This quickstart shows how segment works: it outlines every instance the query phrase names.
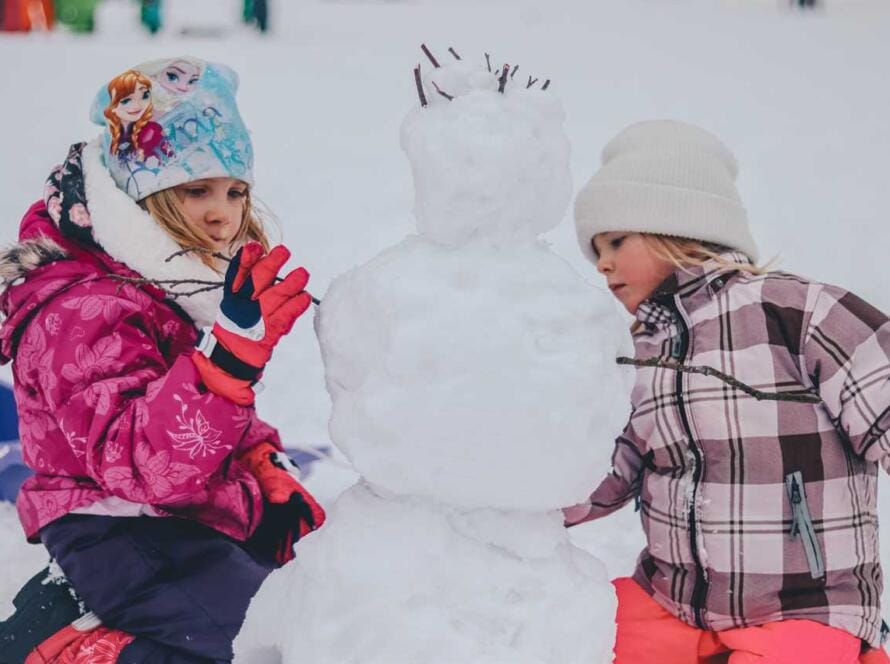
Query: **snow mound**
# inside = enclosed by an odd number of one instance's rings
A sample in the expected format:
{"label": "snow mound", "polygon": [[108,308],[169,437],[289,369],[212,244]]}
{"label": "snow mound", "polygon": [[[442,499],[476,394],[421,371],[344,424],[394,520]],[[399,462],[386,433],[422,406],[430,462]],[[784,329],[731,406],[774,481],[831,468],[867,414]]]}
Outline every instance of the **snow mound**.
{"label": "snow mound", "polygon": [[[316,664],[390,664],[397,663],[450,664],[454,662],[534,664],[600,664],[611,660],[615,599],[603,566],[588,554],[571,545],[558,514],[527,514],[522,517],[490,510],[467,513],[418,499],[377,495],[369,486],[360,484],[343,494],[331,511],[329,524],[300,543],[298,560],[272,574],[254,600],[255,607],[287,607],[287,621],[250,620],[236,642],[236,663],[273,664],[280,662],[312,662]],[[582,638],[568,638],[564,635],[586,635]]]}

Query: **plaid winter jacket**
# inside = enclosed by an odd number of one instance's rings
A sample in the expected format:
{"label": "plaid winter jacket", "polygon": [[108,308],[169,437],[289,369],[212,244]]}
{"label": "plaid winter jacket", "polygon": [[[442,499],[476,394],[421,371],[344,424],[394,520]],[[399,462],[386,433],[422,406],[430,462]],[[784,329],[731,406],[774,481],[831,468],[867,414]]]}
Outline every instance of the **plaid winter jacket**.
{"label": "plaid winter jacket", "polygon": [[[658,358],[666,363],[711,367],[759,391],[787,396],[818,395],[819,403],[757,398],[713,375],[682,372],[662,366],[637,367],[630,422],[616,442],[611,472],[586,502],[565,511],[568,526],[602,517],[636,497],[648,545],[638,559],[634,578],[654,599],[683,621],[703,629],[721,630],[795,618],[812,620],[846,630],[875,646],[880,644],[882,575],[880,564],[876,499],[878,462],[890,471],[890,321],[887,316],[845,290],[777,271],[763,276],[722,269],[714,262],[674,274],[638,309],[634,341],[637,360]],[[747,263],[745,256],[730,253],[726,258]]]}

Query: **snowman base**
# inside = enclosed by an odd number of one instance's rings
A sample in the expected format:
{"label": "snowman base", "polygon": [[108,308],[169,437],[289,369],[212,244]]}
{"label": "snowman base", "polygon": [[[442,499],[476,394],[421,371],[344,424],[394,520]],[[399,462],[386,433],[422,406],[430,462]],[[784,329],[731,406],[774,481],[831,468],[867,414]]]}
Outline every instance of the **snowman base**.
{"label": "snowman base", "polygon": [[312,662],[317,664],[486,662],[587,664],[611,661],[613,631],[602,628],[614,622],[615,598],[604,568],[596,559],[570,543],[559,514],[493,510],[464,511],[429,500],[394,496],[362,482],[345,492],[330,511],[329,525],[299,544],[297,560],[271,575],[254,600],[247,620],[235,644],[236,661],[257,664]]}

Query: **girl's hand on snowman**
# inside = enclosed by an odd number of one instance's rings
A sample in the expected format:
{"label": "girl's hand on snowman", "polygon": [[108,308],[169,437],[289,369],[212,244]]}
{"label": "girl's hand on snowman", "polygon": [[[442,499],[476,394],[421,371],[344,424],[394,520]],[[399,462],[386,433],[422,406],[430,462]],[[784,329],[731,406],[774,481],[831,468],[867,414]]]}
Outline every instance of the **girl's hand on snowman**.
{"label": "girl's hand on snowman", "polygon": [[292,328],[296,320],[311,305],[311,295],[304,291],[310,275],[302,266],[292,271],[279,283],[275,283],[278,273],[291,255],[284,245],[275,246],[267,255],[259,242],[249,242],[241,248],[229,264],[225,277],[223,298],[217,319],[212,328],[206,329],[194,359],[205,385],[212,391],[227,397],[241,405],[251,405],[254,400],[253,384],[257,382],[276,345]]}
{"label": "girl's hand on snowman", "polygon": [[277,450],[271,443],[263,442],[253,447],[238,457],[238,462],[256,478],[264,498],[264,509],[262,521],[250,539],[249,545],[264,555],[272,555],[280,566],[294,558],[293,546],[301,538],[320,527],[326,519],[324,510],[298,480],[299,469],[284,453]]}
{"label": "girl's hand on snowman", "polygon": [[213,329],[214,334],[220,342],[241,360],[259,369],[263,368],[270,358],[274,347],[282,337],[290,331],[296,320],[311,305],[311,296],[305,290],[310,275],[302,266],[293,270],[279,283],[274,283],[278,273],[291,256],[289,250],[283,245],[276,246],[266,256],[260,243],[251,242],[242,247],[230,263],[225,276],[224,294],[219,315]]}

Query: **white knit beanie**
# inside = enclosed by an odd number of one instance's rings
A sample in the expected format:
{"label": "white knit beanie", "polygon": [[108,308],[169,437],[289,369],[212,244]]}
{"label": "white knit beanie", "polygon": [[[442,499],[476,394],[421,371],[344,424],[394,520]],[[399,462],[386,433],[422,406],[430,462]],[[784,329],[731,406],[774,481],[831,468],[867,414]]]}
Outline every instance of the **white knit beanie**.
{"label": "white knit beanie", "polygon": [[757,261],[758,251],[748,226],[746,213],[735,187],[738,165],[732,152],[717,138],[703,129],[677,121],[660,120],[633,124],[609,141],[602,153],[602,166],[579,193],[575,202],[575,219],[578,238],[583,254],[593,262],[597,262],[591,246],[592,237],[601,232],[624,231],[659,234],[712,242],[743,252],[753,261]]}

